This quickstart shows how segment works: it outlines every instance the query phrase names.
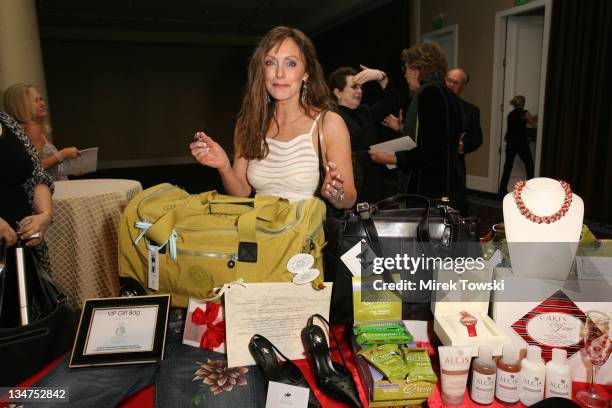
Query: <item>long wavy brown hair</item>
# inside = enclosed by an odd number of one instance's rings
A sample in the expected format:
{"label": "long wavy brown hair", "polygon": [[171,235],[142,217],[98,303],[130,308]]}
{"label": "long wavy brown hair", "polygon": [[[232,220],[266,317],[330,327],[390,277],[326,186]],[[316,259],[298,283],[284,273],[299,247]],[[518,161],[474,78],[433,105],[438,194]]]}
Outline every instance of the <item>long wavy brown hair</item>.
{"label": "long wavy brown hair", "polygon": [[268,151],[268,145],[265,138],[271,120],[277,121],[274,115],[275,109],[275,102],[269,95],[265,85],[264,72],[264,58],[267,52],[279,44],[285,39],[290,38],[297,44],[305,61],[306,73],[308,73],[307,90],[304,102],[300,97],[300,106],[307,115],[313,118],[321,111],[330,109],[335,105],[324,79],[323,71],[318,60],[315,48],[311,41],[304,33],[297,29],[284,26],[280,26],[272,29],[260,40],[251,57],[248,69],[248,80],[240,112],[237,119],[235,134],[235,145],[239,155],[249,160],[266,158]]}
{"label": "long wavy brown hair", "polygon": [[409,67],[420,71],[419,79],[421,83],[431,80],[439,80],[444,79],[447,71],[447,62],[443,51],[439,45],[435,43],[418,43],[409,48],[402,51],[401,58]]}

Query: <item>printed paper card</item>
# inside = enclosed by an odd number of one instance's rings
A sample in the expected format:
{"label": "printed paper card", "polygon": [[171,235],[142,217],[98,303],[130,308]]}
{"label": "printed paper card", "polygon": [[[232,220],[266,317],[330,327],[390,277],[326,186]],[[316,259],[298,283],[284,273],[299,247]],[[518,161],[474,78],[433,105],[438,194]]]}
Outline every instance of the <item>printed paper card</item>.
{"label": "printed paper card", "polygon": [[310,390],[307,388],[301,387],[270,381],[268,387],[268,391],[266,403],[266,408],[307,408]]}
{"label": "printed paper card", "polygon": [[325,288],[316,291],[309,285],[297,285],[290,283],[247,283],[244,287],[239,285],[232,285],[231,290],[225,291],[225,312],[227,335],[227,358],[229,367],[236,367],[256,364],[249,351],[248,344],[254,334],[259,334],[267,338],[290,359],[300,359],[305,358],[304,346],[301,340],[301,332],[312,314],[319,314],[328,320],[332,288],[333,284],[325,281]]}
{"label": "printed paper card", "polygon": [[562,348],[566,350],[568,358],[583,348],[583,342],[580,336],[580,330],[586,319],[586,315],[567,296],[563,291],[559,290],[541,303],[513,324],[512,329],[530,345],[540,346],[542,350],[542,358],[548,362],[552,357],[552,348]]}

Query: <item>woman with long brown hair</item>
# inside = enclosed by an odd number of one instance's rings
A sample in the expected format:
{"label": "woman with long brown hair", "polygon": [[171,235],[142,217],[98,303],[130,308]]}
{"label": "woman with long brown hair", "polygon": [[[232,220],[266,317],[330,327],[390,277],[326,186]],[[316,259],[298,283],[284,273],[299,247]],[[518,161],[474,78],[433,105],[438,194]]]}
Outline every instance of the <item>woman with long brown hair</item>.
{"label": "woman with long brown hair", "polygon": [[[356,194],[353,177],[349,134],[344,122],[338,114],[328,111],[334,104],[327,86],[312,42],[299,30],[281,26],[273,29],[261,39],[250,60],[248,72],[248,83],[234,133],[235,154],[233,164],[221,146],[209,136],[202,132],[196,133],[194,142],[190,144],[191,153],[201,164],[218,169],[226,192],[231,195],[245,197],[250,195],[253,190],[260,194],[281,196],[295,202],[316,195],[319,184],[321,196],[336,208],[351,208],[355,202]],[[319,145],[327,163],[324,182],[319,182]]]}

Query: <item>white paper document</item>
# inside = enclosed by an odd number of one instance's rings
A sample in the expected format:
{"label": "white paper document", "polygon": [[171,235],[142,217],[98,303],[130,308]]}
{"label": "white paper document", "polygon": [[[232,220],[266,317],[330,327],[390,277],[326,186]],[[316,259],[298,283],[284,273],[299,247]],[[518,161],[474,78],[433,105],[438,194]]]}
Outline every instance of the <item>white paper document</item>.
{"label": "white paper document", "polygon": [[271,381],[270,380],[268,387],[268,393],[265,408],[307,408],[310,390],[307,388]]}
{"label": "white paper document", "polygon": [[248,344],[253,334],[259,334],[267,338],[284,354],[291,360],[305,358],[304,349],[301,339],[301,331],[306,325],[308,318],[314,314],[319,314],[328,319],[332,287],[332,283],[325,282],[325,288],[321,290],[315,290],[309,285],[296,285],[292,283],[247,283],[245,287],[234,285],[225,294],[226,344],[228,367],[246,366],[255,364],[248,348]]}
{"label": "white paper document", "polygon": [[62,162],[62,170],[65,175],[80,175],[97,171],[98,147],[81,150],[79,151],[79,155],[76,157],[67,159]]}
{"label": "white paper document", "polygon": [[83,355],[119,353],[138,352],[148,352],[153,350],[158,312],[159,307],[155,305],[123,308],[101,308],[93,310]]}
{"label": "white paper document", "polygon": [[[370,146],[370,149],[375,150],[380,150],[389,153],[394,153],[398,151],[409,150],[413,149],[417,146],[413,139],[408,136],[398,138],[394,139],[381,143]],[[388,169],[392,169],[397,166],[392,164],[387,164]]]}

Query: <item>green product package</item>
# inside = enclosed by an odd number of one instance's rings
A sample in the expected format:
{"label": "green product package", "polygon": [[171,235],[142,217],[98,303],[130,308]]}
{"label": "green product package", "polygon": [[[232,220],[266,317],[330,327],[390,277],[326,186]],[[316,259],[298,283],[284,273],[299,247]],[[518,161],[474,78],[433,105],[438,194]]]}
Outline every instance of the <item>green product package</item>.
{"label": "green product package", "polygon": [[437,378],[432,368],[430,358],[426,349],[422,348],[415,348],[401,347],[401,349],[405,363],[409,371],[408,377],[406,377],[406,380],[411,381],[425,381],[435,383],[437,382]]}
{"label": "green product package", "polygon": [[365,358],[370,363],[380,371],[390,380],[404,380],[409,373],[402,355],[397,345],[391,344],[383,344],[359,351],[358,354]]}
{"label": "green product package", "polygon": [[413,339],[412,335],[411,335],[402,329],[400,330],[389,330],[378,332],[367,332],[358,334],[356,339],[358,344],[383,344],[387,343],[400,344],[410,343]]}
{"label": "green product package", "polygon": [[376,323],[356,324],[353,328],[353,333],[356,335],[363,333],[372,332],[384,332],[390,330],[400,330],[404,331],[405,329],[404,325],[399,322],[380,322]]}

